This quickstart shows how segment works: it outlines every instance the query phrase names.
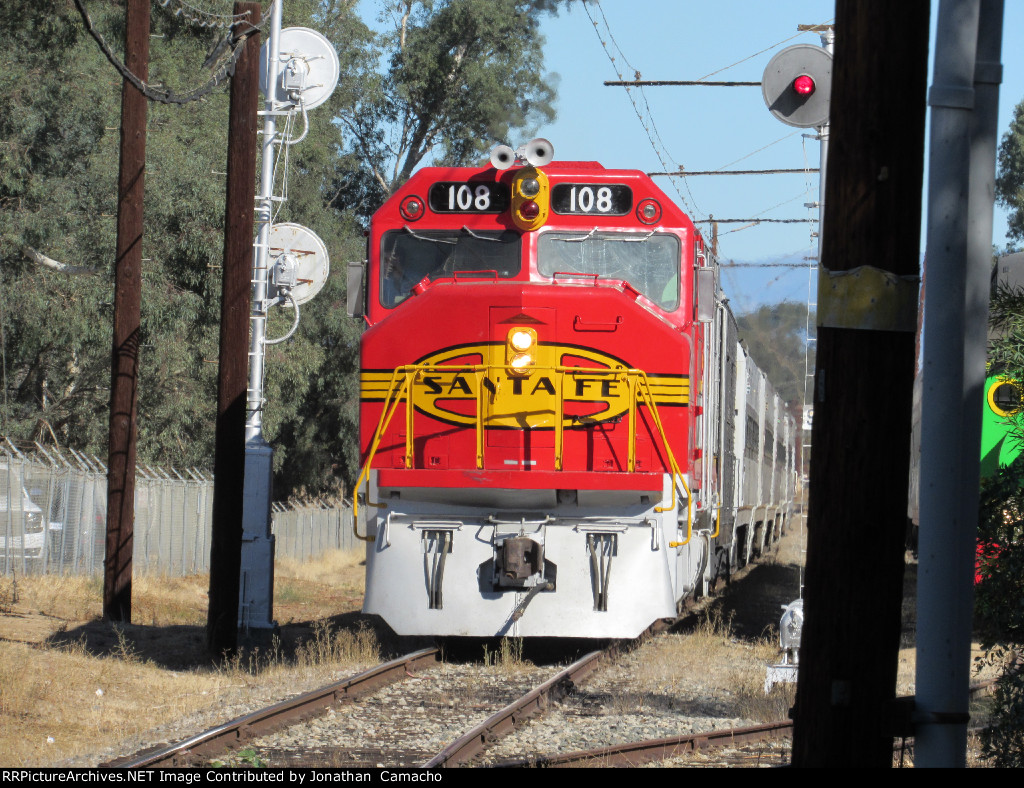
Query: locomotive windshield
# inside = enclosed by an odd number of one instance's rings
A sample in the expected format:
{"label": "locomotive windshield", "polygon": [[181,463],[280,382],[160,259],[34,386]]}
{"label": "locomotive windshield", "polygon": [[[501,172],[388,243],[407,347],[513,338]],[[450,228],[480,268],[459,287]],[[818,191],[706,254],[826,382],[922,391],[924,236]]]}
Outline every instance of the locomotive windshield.
{"label": "locomotive windshield", "polygon": [[461,273],[468,275],[495,276],[509,278],[516,276],[521,269],[521,235],[515,231],[425,230],[413,230],[408,227],[386,233],[382,239],[380,261],[381,302],[386,308],[394,307],[408,297],[413,287],[426,276],[432,280]]}
{"label": "locomotive windshield", "polygon": [[553,277],[562,274],[592,275],[602,279],[624,280],[665,311],[673,311],[679,307],[679,279],[681,252],[679,238],[669,234],[606,232],[593,231],[588,233],[549,232],[541,235],[538,241],[538,267],[541,275]]}

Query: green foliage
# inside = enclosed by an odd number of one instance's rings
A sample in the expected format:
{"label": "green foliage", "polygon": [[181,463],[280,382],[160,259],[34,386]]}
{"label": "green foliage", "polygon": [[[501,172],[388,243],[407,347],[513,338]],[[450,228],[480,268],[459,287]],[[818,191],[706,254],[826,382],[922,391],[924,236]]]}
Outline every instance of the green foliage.
{"label": "green foliage", "polygon": [[[552,115],[552,80],[544,77],[537,15],[556,10],[562,0],[403,0],[386,3],[375,29],[359,18],[354,0],[288,0],[283,24],[320,29],[335,43],[341,63],[341,82],[327,103],[310,113],[308,136],[288,152],[288,197],[274,220],[298,222],[313,229],[326,243],[334,269],[319,297],[303,306],[299,331],[287,342],[268,349],[264,430],[275,451],[276,494],[342,492],[358,473],[358,322],[345,317],[345,263],[365,256],[362,230],[371,213],[420,162],[463,163]],[[0,435],[51,442],[105,456],[108,419],[121,79],[103,56],[68,0],[0,3],[0,257]],[[152,464],[212,467],[227,148],[228,90],[222,87],[195,104],[148,106],[138,433],[139,461]],[[148,81],[184,95],[209,79],[201,64],[222,31],[200,28],[154,3]],[[88,9],[103,38],[119,53],[123,42],[123,4],[87,3]],[[281,336],[292,324],[291,310],[274,309],[268,322],[269,336]],[[40,264],[41,257],[80,269],[77,274]]]}
{"label": "green foliage", "polygon": [[[975,624],[986,650],[985,660],[1005,667],[997,683],[991,724],[983,737],[984,750],[997,766],[1024,766],[1024,671],[1010,670],[1015,657],[1024,656],[1024,460],[1024,455],[982,483],[978,531],[980,583],[976,587]],[[990,345],[990,360],[994,369],[1016,380],[1024,380],[1024,360],[1020,349],[1024,341],[1024,291],[999,289],[991,299],[991,321],[997,338]],[[1013,430],[1024,440],[1024,414],[1017,413]]]}
{"label": "green foliage", "polygon": [[[348,65],[360,76],[349,86],[348,103],[338,114],[338,122],[359,162],[348,161],[337,186],[341,195],[377,199],[390,193],[430,156],[438,163],[462,165],[478,160],[495,143],[524,141],[537,124],[553,118],[554,77],[543,75],[542,37],[539,32],[538,10],[553,10],[556,3],[525,0],[396,0],[386,3],[379,19],[383,32],[374,32],[345,18],[353,12],[344,0],[330,0],[324,30],[340,50],[341,34],[348,35],[347,46],[354,46]],[[388,63],[383,71],[378,67],[382,60]]]}
{"label": "green foliage", "polygon": [[[777,304],[764,305],[752,312],[736,316],[740,337],[757,366],[766,374],[784,402],[798,404],[803,401],[803,388],[805,372],[805,358],[808,318],[807,305],[788,301]],[[814,368],[814,353],[812,348],[807,362],[809,370]],[[814,321],[815,316],[812,310],[809,321]]]}
{"label": "green foliage", "polygon": [[998,172],[996,180],[996,194],[999,204],[1010,209],[1008,238],[1013,241],[1024,241],[1024,100],[1016,106],[1009,129],[1003,137],[998,150]]}
{"label": "green foliage", "polygon": [[[7,121],[0,130],[7,177],[0,191],[4,214],[2,259],[4,288],[18,297],[7,300],[0,321],[3,331],[3,390],[0,431],[17,438],[47,440],[104,455],[109,389],[121,80],[104,59],[68,2],[44,2],[20,9],[29,17],[46,16],[27,25],[16,15],[0,16],[0,37],[14,68],[5,71],[2,113]],[[216,368],[203,359],[216,359],[219,283],[216,269],[223,254],[224,177],[212,174],[225,170],[227,95],[222,91],[187,109],[151,104],[148,108],[146,191],[139,399],[139,457],[146,463],[209,465]],[[150,82],[176,85],[201,84],[207,76],[197,69],[209,44],[167,10],[153,14],[154,40],[149,68]],[[123,8],[93,7],[93,18],[105,39],[114,43],[122,37]],[[27,246],[63,264],[91,269],[93,273],[73,275],[34,264],[26,253]],[[34,37],[39,26],[55,32],[44,49]]]}
{"label": "green foliage", "polygon": [[[0,282],[6,294],[0,307],[0,329],[3,335],[3,392],[0,431],[20,437],[36,437],[51,433],[81,436],[87,446],[106,430],[95,423],[95,412],[105,406],[109,381],[109,305],[113,292],[96,276],[68,277],[34,266],[23,253],[26,246],[45,251],[48,256],[104,271],[106,256],[112,257],[112,216],[116,201],[117,146],[106,128],[117,125],[117,90],[111,90],[109,73],[94,59],[77,57],[85,48],[81,27],[64,2],[47,0],[34,4],[5,4],[0,14],[0,44],[3,48],[5,68],[0,69],[0,211]],[[106,349],[106,360],[96,355],[96,342]]]}

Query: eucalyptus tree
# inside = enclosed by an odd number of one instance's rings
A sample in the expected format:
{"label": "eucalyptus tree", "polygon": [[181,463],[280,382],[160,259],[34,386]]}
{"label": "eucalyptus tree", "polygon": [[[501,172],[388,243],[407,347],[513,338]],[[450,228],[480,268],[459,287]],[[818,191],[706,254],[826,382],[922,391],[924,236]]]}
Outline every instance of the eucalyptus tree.
{"label": "eucalyptus tree", "polygon": [[[784,402],[800,403],[803,399],[803,386],[806,370],[814,368],[813,349],[809,350],[807,339],[808,309],[806,304],[790,301],[780,303],[764,305],[753,311],[736,316],[740,337],[757,366],[766,373]],[[815,320],[813,311],[809,320]],[[804,360],[809,351],[811,356]]]}
{"label": "eucalyptus tree", "polygon": [[[358,325],[344,318],[344,262],[364,255],[363,224],[396,185],[424,161],[458,164],[473,160],[490,146],[551,116],[552,80],[544,77],[538,15],[558,7],[556,0],[447,0],[389,3],[372,26],[359,16],[354,0],[288,0],[284,24],[317,28],[333,39],[342,65],[342,80],[328,104],[310,113],[308,139],[288,150],[288,197],[275,220],[302,222],[326,241],[336,269],[319,297],[305,306],[299,332],[268,355],[266,435],[276,446],[278,492],[339,490],[357,473]],[[89,37],[70,0],[35,0],[0,5],[0,212],[0,286],[0,433],[21,440],[45,440],[104,455],[107,431],[121,77]],[[152,103],[149,107],[139,395],[139,457],[143,462],[209,466],[212,456],[227,137],[228,92],[223,87],[185,107]],[[190,24],[172,3],[153,7],[149,82],[183,93],[210,78],[202,62],[224,32]],[[96,28],[118,55],[123,37],[123,7],[84,0]],[[285,330],[292,316],[278,312],[271,321],[270,331]]]}
{"label": "eucalyptus tree", "polygon": [[1003,137],[998,150],[998,173],[996,181],[996,196],[999,203],[1010,210],[1008,237],[1014,243],[1024,242],[1024,100],[1015,107],[1009,129]]}
{"label": "eucalyptus tree", "polygon": [[498,143],[523,141],[554,116],[553,102],[557,76],[545,74],[540,21],[544,13],[556,11],[560,3],[547,0],[393,0],[383,3],[374,27],[357,18],[351,1],[328,0],[323,13],[324,30],[336,43],[348,45],[352,79],[337,98],[336,116],[347,154],[344,176],[338,179],[339,200],[369,208],[380,202],[425,162],[460,166],[486,159],[485,152]]}

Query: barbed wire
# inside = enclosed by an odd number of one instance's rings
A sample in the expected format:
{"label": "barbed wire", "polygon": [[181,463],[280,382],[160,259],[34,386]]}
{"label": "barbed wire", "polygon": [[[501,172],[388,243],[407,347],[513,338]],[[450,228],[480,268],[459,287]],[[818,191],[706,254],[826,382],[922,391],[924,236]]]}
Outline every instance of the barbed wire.
{"label": "barbed wire", "polygon": [[184,0],[156,0],[161,7],[166,8],[172,3],[178,7],[174,10],[174,16],[182,16],[188,21],[200,27],[216,27],[222,29],[244,19],[247,13],[237,15],[233,14],[220,14],[192,5]]}
{"label": "barbed wire", "polygon": [[182,105],[196,101],[206,96],[218,87],[233,74],[237,63],[244,51],[244,44],[249,36],[259,32],[270,19],[270,13],[257,25],[237,20],[232,24],[230,31],[216,46],[206,62],[218,56],[227,49],[231,48],[231,54],[219,69],[203,86],[183,95],[177,95],[172,89],[162,89],[151,86],[134,74],[113,52],[95,26],[83,4],[83,0],[74,0],[75,6],[83,20],[87,31],[96,42],[107,59],[119,73],[149,100],[160,103]]}

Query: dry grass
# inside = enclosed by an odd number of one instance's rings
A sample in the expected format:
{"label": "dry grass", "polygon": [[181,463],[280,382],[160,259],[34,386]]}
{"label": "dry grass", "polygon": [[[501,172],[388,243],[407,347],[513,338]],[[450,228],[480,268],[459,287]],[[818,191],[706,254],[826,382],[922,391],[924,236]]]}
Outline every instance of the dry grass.
{"label": "dry grass", "polygon": [[[228,662],[213,663],[204,653],[208,577],[138,577],[132,583],[133,624],[116,627],[102,620],[102,579],[63,576],[0,577],[0,767],[53,765],[72,760],[76,762],[111,745],[188,716],[221,706],[227,697],[275,684],[295,692],[298,680],[320,684],[378,661],[380,649],[376,632],[361,622],[354,612],[362,595],[362,554],[336,553],[307,565],[283,561],[276,566],[275,616],[284,622],[280,636],[265,648],[246,650]],[[334,621],[326,617],[341,612]]]}
{"label": "dry grass", "polygon": [[483,644],[483,659],[485,666],[494,667],[500,673],[507,675],[519,673],[534,667],[532,663],[524,660],[524,642],[522,638],[502,638],[495,650],[490,650],[487,644]]}
{"label": "dry grass", "polygon": [[225,676],[198,670],[185,674],[169,672],[151,662],[142,660],[126,639],[119,652],[100,657],[90,653],[83,640],[58,648],[36,647],[21,643],[0,642],[0,750],[4,753],[2,766],[49,765],[85,751],[99,750],[103,744],[131,735],[211,704],[227,683]]}
{"label": "dry grass", "polygon": [[360,549],[347,551],[331,551],[311,562],[301,562],[290,559],[280,559],[275,564],[275,617],[283,624],[291,621],[324,619],[342,612],[358,610],[362,603],[365,557],[364,550]]}
{"label": "dry grass", "polygon": [[795,684],[779,684],[768,694],[763,691],[767,667],[780,661],[777,627],[783,606],[799,596],[801,567],[804,561],[804,542],[799,523],[795,523],[776,551],[763,557],[739,583],[727,587],[721,596],[704,602],[685,633],[660,639],[654,655],[639,667],[638,684],[650,688],[649,697],[637,697],[635,703],[657,703],[702,716],[711,711],[706,704],[696,704],[688,699],[711,688],[715,694],[714,713],[723,717],[765,722],[787,719],[795,699]]}
{"label": "dry grass", "polygon": [[[649,694],[653,697],[685,699],[689,695],[688,685],[696,680],[702,685],[716,690],[719,698],[719,711],[725,716],[768,722],[786,718],[795,698],[795,685],[777,685],[768,696],[764,691],[765,668],[778,659],[777,636],[770,626],[764,636],[753,639],[742,639],[734,631],[732,616],[718,606],[711,606],[701,613],[697,624],[685,634],[666,637],[658,640],[652,658],[645,660],[639,669],[638,684],[652,688]],[[638,707],[646,699],[638,696],[631,701]]]}

